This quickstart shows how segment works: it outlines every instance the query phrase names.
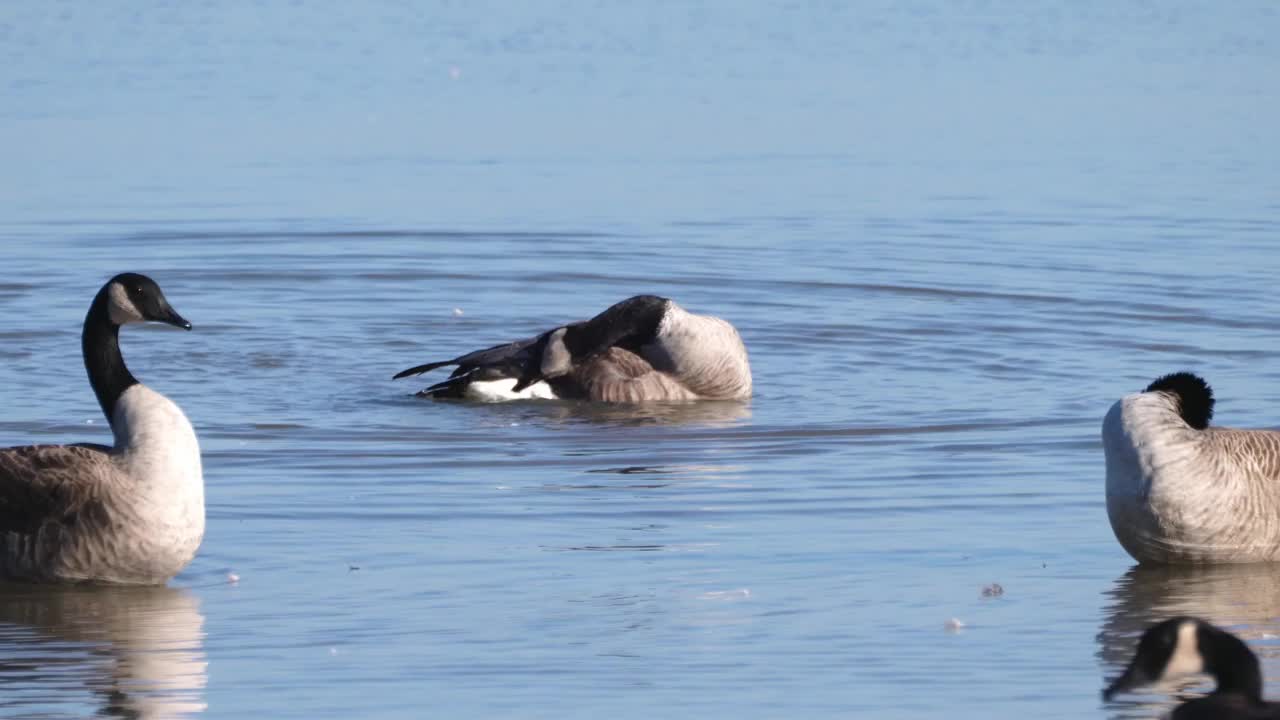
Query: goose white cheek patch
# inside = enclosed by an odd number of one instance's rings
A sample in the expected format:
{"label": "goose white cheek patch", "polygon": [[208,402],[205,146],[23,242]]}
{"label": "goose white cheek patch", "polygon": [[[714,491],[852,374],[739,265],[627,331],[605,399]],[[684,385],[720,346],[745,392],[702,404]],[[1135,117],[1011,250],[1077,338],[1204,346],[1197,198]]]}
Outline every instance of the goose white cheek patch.
{"label": "goose white cheek patch", "polygon": [[1178,630],[1177,641],[1172,655],[1160,679],[1173,679],[1179,677],[1203,672],[1203,658],[1198,648],[1197,631],[1196,624],[1188,621],[1181,624]]}
{"label": "goose white cheek patch", "polygon": [[122,325],[142,321],[143,319],[135,304],[130,300],[124,287],[118,283],[112,283],[109,293],[110,301],[108,307],[110,320],[117,325]]}

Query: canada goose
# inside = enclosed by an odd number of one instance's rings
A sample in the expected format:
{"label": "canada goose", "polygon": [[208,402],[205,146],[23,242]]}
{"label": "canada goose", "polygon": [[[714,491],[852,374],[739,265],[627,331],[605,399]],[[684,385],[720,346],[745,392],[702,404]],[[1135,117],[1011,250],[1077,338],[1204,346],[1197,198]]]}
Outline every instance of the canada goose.
{"label": "canada goose", "polygon": [[1220,622],[1248,627],[1254,637],[1263,634],[1280,636],[1280,573],[1273,572],[1269,564],[1130,564],[1104,594],[1108,599],[1101,613],[1103,619],[1097,634],[1100,655],[1109,662],[1127,661],[1132,651],[1132,639],[1149,625],[1150,618],[1189,615],[1209,616]]}
{"label": "canada goose", "polygon": [[1280,704],[1262,700],[1262,677],[1257,657],[1241,639],[1200,619],[1189,617],[1177,617],[1156,624],[1145,631],[1138,644],[1137,652],[1125,671],[1103,691],[1103,700],[1108,701],[1119,692],[1186,675],[1204,673],[1211,675],[1217,682],[1217,688],[1208,696],[1183,703],[1171,713],[1172,720],[1251,720],[1280,719]]}
{"label": "canada goose", "polygon": [[689,313],[670,299],[643,294],[615,304],[590,320],[559,326],[538,336],[469,353],[451,360],[420,365],[395,374],[394,380],[445,366],[457,365],[450,378],[420,391],[419,395],[496,401],[519,399],[584,399],[614,402],[714,399],[723,400],[745,399],[751,395],[752,383],[746,350],[736,328],[720,318]]}
{"label": "canada goose", "polygon": [[165,582],[188,564],[202,540],[205,522],[201,460],[196,436],[188,419],[174,403],[137,381],[123,362],[118,343],[119,325],[154,320],[190,330],[190,324],[174,311],[155,282],[146,276],[127,272],[111,279],[97,293],[84,320],[82,350],[89,381],[114,434],[114,447],[89,444],[28,446],[0,449],[0,578],[43,581],[96,581],[114,583],[156,584]]}
{"label": "canada goose", "polygon": [[1280,432],[1209,427],[1214,401],[1210,387],[1200,377],[1184,372],[1160,377],[1143,392],[1124,397],[1112,406],[1103,423],[1102,433],[1106,460],[1106,491],[1109,520],[1122,547],[1139,562],[1174,563],[1251,562],[1280,560]]}

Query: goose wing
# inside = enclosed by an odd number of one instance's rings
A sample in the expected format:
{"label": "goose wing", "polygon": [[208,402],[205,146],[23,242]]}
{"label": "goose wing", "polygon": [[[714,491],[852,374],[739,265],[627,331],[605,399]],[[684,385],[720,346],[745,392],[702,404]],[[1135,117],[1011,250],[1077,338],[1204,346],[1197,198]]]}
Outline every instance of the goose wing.
{"label": "goose wing", "polygon": [[449,360],[431,362],[409,368],[394,375],[393,380],[415,375],[419,375],[442,367],[457,366],[454,376],[466,373],[477,368],[486,367],[498,369],[513,366],[521,366],[529,360],[529,349],[543,337],[537,336],[532,338],[506,343],[468,353]]}
{"label": "goose wing", "polygon": [[697,399],[696,395],[668,373],[655,369],[651,363],[642,357],[623,348],[614,346],[578,365],[569,376],[576,385],[579,396],[594,400],[612,402],[637,402]]}
{"label": "goose wing", "polygon": [[417,375],[442,367],[456,366],[448,379],[430,386],[417,394],[421,396],[450,397],[463,397],[468,385],[475,382],[531,377],[538,371],[547,339],[552,331],[540,335],[471,352],[449,360],[431,362],[413,367],[397,373],[393,379]]}
{"label": "goose wing", "polygon": [[1269,430],[1211,427],[1204,431],[1213,459],[1231,469],[1232,474],[1253,479],[1257,488],[1267,488],[1271,491],[1280,492],[1280,441],[1280,432]]}
{"label": "goose wing", "polygon": [[424,393],[430,394],[434,391],[460,387],[471,381],[485,381],[512,378],[532,380],[540,371],[546,344],[553,333],[563,328],[573,327],[582,324],[578,322],[560,326],[535,336],[474,351],[449,360],[431,362],[409,368],[394,375],[393,380],[422,374],[441,367],[456,366],[449,379],[426,389]]}
{"label": "goose wing", "polygon": [[9,534],[31,535],[51,521],[67,525],[75,524],[80,514],[99,504],[96,479],[106,477],[115,472],[107,446],[87,445],[40,445],[0,449],[0,542]]}

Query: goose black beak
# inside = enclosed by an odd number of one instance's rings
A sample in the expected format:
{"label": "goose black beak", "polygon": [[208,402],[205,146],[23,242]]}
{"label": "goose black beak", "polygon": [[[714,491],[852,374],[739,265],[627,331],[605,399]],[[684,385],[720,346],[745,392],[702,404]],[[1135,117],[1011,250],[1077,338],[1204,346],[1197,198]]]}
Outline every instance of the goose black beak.
{"label": "goose black beak", "polygon": [[166,314],[162,317],[156,318],[161,322],[189,331],[193,328],[190,322],[189,322],[171,308],[168,308]]}

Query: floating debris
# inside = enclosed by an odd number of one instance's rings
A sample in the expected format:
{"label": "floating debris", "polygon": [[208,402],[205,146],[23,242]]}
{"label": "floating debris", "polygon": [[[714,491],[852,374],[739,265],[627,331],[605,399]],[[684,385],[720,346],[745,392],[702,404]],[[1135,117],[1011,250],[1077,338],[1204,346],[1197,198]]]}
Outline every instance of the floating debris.
{"label": "floating debris", "polygon": [[461,309],[456,307],[452,309],[452,313],[455,317],[459,317],[464,315],[464,311]]}
{"label": "floating debris", "polygon": [[1005,593],[1004,588],[998,583],[992,583],[982,588],[982,596],[986,598],[1000,597]]}
{"label": "floating debris", "polygon": [[240,582],[240,577],[237,573],[229,572],[226,576],[226,582],[231,585],[236,585]]}
{"label": "floating debris", "polygon": [[957,618],[952,617],[944,623],[944,629],[948,632],[953,633],[957,633],[963,629],[966,626],[964,622]]}

